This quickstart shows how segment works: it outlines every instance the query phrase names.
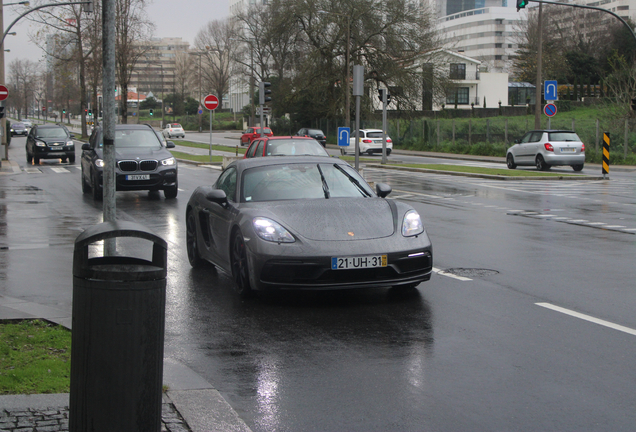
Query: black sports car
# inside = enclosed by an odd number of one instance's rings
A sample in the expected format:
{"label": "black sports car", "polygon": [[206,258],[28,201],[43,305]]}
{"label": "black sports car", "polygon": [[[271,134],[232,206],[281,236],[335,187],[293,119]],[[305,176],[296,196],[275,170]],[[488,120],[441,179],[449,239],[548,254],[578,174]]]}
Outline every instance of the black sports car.
{"label": "black sports car", "polygon": [[32,127],[27,137],[25,148],[26,150],[26,159],[28,163],[32,162],[37,165],[41,159],[59,159],[63,162],[68,161],[70,163],[75,163],[75,148],[73,140],[74,135],[70,133],[67,128],[59,125],[47,124],[42,125],[36,125]]}
{"label": "black sports car", "polygon": [[[116,191],[136,191],[141,190],[156,191],[163,190],[165,198],[170,199],[175,198],[178,193],[178,176],[177,161],[167,149],[176,147],[172,141],[167,141],[165,148],[154,128],[147,125],[119,124],[115,127],[116,177]],[[93,192],[93,198],[100,201],[103,197],[103,131],[101,127],[96,127],[92,132],[88,143],[82,145],[81,167],[82,171],[82,189],[83,193]]]}
{"label": "black sports car", "polygon": [[387,286],[411,288],[430,278],[432,267],[432,246],[418,213],[407,204],[386,198],[392,188],[385,184],[376,184],[376,193],[346,161],[324,157],[277,157],[236,160],[224,170],[213,186],[200,186],[193,192],[186,209],[187,254],[192,267],[198,267],[205,259],[234,277],[239,294],[246,295],[253,289],[339,289]]}

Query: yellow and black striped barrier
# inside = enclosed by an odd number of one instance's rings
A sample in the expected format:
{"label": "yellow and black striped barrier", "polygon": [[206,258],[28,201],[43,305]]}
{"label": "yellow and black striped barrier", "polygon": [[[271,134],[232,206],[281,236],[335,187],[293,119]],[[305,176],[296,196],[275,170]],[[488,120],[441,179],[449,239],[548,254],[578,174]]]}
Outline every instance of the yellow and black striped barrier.
{"label": "yellow and black striped barrier", "polygon": [[603,147],[602,152],[603,150],[602,163],[602,174],[604,178],[609,174],[609,168],[610,146],[610,136],[609,132],[604,132],[603,139]]}

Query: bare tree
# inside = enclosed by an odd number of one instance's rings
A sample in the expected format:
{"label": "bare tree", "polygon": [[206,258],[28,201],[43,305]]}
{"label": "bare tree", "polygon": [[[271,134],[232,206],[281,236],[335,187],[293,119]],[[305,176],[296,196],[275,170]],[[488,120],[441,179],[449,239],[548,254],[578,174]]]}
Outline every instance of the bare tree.
{"label": "bare tree", "polygon": [[221,101],[223,96],[228,92],[230,80],[232,72],[232,62],[240,43],[236,40],[237,32],[237,23],[233,20],[215,20],[208,23],[204,27],[196,36],[194,45],[202,54],[205,65],[202,71],[202,77],[205,88],[210,89]]}
{"label": "bare tree", "polygon": [[[82,135],[87,136],[86,120],[84,111],[88,104],[88,92],[86,78],[87,62],[94,56],[96,49],[102,42],[93,37],[101,26],[98,13],[90,15],[84,14],[80,5],[69,5],[53,8],[45,8],[28,17],[34,22],[42,24],[35,33],[30,35],[30,39],[52,58],[58,61],[63,61],[78,65],[79,84],[80,112],[82,120]],[[36,5],[47,4],[49,0],[37,0]],[[95,11],[101,10],[100,1],[96,0]]]}
{"label": "bare tree", "polygon": [[146,0],[116,0],[116,16],[115,20],[116,30],[116,70],[117,80],[121,89],[120,102],[120,112],[123,124],[127,123],[128,110],[127,103],[128,87],[136,64],[145,53],[150,50],[150,45],[142,43],[149,40],[154,28],[153,24],[147,20],[145,12]]}
{"label": "bare tree", "polygon": [[179,99],[183,101],[187,93],[189,94],[192,88],[196,86],[198,74],[198,70],[194,70],[198,65],[195,66],[194,58],[186,52],[178,52],[175,56],[175,68],[174,72],[175,92],[179,95]]}
{"label": "bare tree", "polygon": [[37,76],[38,68],[38,64],[29,60],[19,59],[15,59],[9,65],[9,81],[13,86],[16,92],[15,97],[16,104],[15,106],[18,111],[18,118],[21,118],[21,113],[24,112],[26,118],[28,114],[29,101],[33,100],[33,89],[35,80]]}

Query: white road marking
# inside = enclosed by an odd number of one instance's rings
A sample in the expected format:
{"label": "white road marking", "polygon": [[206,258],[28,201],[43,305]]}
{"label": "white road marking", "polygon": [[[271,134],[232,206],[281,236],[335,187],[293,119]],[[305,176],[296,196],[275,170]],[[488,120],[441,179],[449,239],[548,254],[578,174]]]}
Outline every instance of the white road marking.
{"label": "white road marking", "polygon": [[568,315],[584,320],[600,325],[630,334],[636,336],[636,330],[631,328],[620,325],[607,321],[603,320],[587,315],[583,314],[548,303],[535,303],[536,305],[559,312]]}
{"label": "white road marking", "polygon": [[25,168],[25,172],[27,172],[29,174],[39,174],[43,172],[40,169],[36,168]]}
{"label": "white road marking", "polygon": [[471,281],[472,279],[460,276],[455,275],[451,273],[446,272],[440,269],[432,267],[432,271],[440,275],[445,276],[456,279],[462,281]]}
{"label": "white road marking", "polygon": [[603,228],[610,228],[615,229],[622,228],[626,228],[625,226],[615,225],[608,225]]}
{"label": "white road marking", "polygon": [[596,226],[602,225],[606,225],[606,223],[600,222],[588,222],[587,225]]}
{"label": "white road marking", "polygon": [[57,173],[70,173],[70,171],[69,171],[65,168],[56,167],[52,167],[51,170]]}

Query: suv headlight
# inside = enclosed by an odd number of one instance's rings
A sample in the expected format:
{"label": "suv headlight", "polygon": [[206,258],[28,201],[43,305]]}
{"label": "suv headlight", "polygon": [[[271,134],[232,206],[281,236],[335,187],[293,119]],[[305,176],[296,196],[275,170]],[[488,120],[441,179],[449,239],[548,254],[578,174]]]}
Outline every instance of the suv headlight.
{"label": "suv headlight", "polygon": [[291,243],[296,241],[290,232],[273,220],[261,217],[257,217],[253,219],[253,226],[257,235],[264,240],[279,243]]}
{"label": "suv headlight", "polygon": [[96,159],[95,162],[95,166],[101,168],[105,167],[104,166],[104,161],[101,159]]}
{"label": "suv headlight", "polygon": [[46,147],[46,143],[42,141],[36,140],[35,141],[36,146],[41,147]]}
{"label": "suv headlight", "polygon": [[176,160],[174,157],[170,157],[172,158],[165,159],[161,161],[161,164],[164,166],[172,166],[176,164]]}
{"label": "suv headlight", "polygon": [[66,144],[67,146],[71,146],[75,144],[74,143],[71,139],[70,141],[67,141]]}
{"label": "suv headlight", "polygon": [[410,236],[414,236],[423,233],[424,229],[420,216],[415,210],[409,210],[405,215],[403,219],[402,228],[402,235],[406,237]]}

